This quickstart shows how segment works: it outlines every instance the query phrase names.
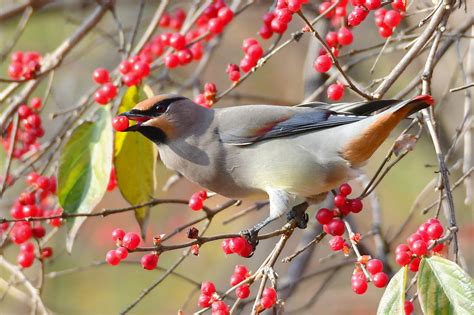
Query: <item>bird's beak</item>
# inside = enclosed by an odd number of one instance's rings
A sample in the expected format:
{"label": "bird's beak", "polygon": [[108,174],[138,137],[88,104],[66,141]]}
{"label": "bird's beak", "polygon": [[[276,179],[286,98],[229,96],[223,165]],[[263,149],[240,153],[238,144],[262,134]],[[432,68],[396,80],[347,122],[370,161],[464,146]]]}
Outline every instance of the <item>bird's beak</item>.
{"label": "bird's beak", "polygon": [[124,130],[125,131],[137,131],[143,123],[153,118],[154,117],[145,114],[141,111],[136,109],[133,109],[128,112],[125,112],[118,115],[120,116],[124,116],[128,118],[130,120],[138,122],[136,124],[131,126]]}

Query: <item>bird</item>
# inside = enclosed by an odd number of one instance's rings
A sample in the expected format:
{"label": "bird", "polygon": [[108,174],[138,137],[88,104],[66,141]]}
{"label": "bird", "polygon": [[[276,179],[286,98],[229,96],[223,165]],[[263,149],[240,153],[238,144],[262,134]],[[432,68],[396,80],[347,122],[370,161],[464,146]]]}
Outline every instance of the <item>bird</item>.
{"label": "bird", "polygon": [[265,105],[244,105],[221,108],[206,108],[185,97],[171,94],[162,94],[142,101],[129,111],[118,115],[137,122],[124,131],[129,132],[139,132],[157,145],[160,158],[166,167],[179,173],[191,181],[209,190],[229,198],[238,199],[260,200],[268,198],[270,211],[268,218],[243,233],[255,249],[258,232],[270,222],[286,214],[290,218],[298,219],[298,226],[304,228],[308,219],[305,212],[309,205],[321,202],[333,188],[360,175],[362,168],[400,122],[411,115],[435,103],[431,95],[420,95],[407,100],[375,100],[352,103],[329,104],[316,102],[293,106]]}

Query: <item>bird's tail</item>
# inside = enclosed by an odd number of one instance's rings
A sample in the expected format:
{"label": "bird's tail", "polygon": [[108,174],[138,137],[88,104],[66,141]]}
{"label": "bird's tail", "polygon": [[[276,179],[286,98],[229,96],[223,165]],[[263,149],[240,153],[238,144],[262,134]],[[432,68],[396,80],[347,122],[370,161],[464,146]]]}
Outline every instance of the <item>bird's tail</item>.
{"label": "bird's tail", "polygon": [[430,106],[434,104],[434,99],[429,95],[421,95],[406,101],[402,101],[385,111],[356,123],[360,125],[358,134],[354,134],[348,135],[349,141],[347,141],[341,151],[343,157],[354,165],[364,163],[370,157],[389,135],[392,130],[405,118],[414,113],[422,109]]}

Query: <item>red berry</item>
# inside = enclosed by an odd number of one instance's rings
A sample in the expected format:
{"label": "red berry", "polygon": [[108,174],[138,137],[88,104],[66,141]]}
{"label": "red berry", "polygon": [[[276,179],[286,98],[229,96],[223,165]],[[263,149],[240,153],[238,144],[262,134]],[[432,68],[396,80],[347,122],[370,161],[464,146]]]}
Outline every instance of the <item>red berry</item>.
{"label": "red berry", "polygon": [[30,129],[38,128],[40,127],[42,122],[41,117],[37,114],[30,114],[26,119],[26,121],[25,128]]}
{"label": "red berry", "polygon": [[229,239],[224,239],[221,244],[221,247],[224,252],[226,255],[234,253],[233,252],[231,248],[230,249],[230,244],[231,240]]}
{"label": "red berry", "polygon": [[[138,85],[140,82],[140,78],[135,72],[131,72],[129,73],[128,73],[122,77],[122,80],[125,85],[129,87],[136,85]],[[101,91],[100,89],[99,91]],[[166,62],[166,59],[165,60]]]}
{"label": "red berry", "polygon": [[203,200],[197,196],[193,195],[190,199],[188,205],[192,210],[197,211],[201,210],[203,206]]}
{"label": "red berry", "polygon": [[184,49],[179,51],[178,50],[177,54],[179,61],[179,62],[181,65],[185,65],[191,63],[193,59],[193,55],[190,49]]}
{"label": "red berry", "polygon": [[129,253],[127,249],[124,247],[118,247],[115,251],[117,257],[118,257],[122,260],[127,258]]}
{"label": "red berry", "polygon": [[351,194],[352,192],[352,188],[349,184],[345,183],[346,184],[342,184],[339,188],[340,194],[341,194],[345,196],[347,196]]}
{"label": "red berry", "polygon": [[341,207],[345,205],[346,201],[346,200],[345,196],[339,194],[334,197],[334,205],[337,207]]}
{"label": "red berry", "polygon": [[198,306],[202,308],[206,308],[212,305],[211,304],[212,297],[208,295],[202,294],[201,294],[198,300]]}
{"label": "red berry", "polygon": [[23,104],[19,106],[18,110],[18,114],[20,119],[24,119],[26,118],[34,112],[31,109],[31,108],[24,104]]}
{"label": "red berry", "polygon": [[203,54],[203,47],[201,43],[200,42],[193,44],[190,48],[190,50],[192,54],[194,60],[199,60],[202,58]]}
{"label": "red berry", "polygon": [[260,45],[251,45],[247,50],[246,55],[250,57],[250,59],[257,60],[261,58],[263,54],[263,50]]}
{"label": "red berry", "polygon": [[202,308],[206,308],[212,305],[211,304],[212,297],[208,295],[202,294],[201,294],[198,301],[198,306],[200,306]]}
{"label": "red berry", "polygon": [[381,8],[377,10],[376,10],[374,14],[376,16],[374,17],[378,17],[382,16],[381,17],[385,16],[385,15],[387,11],[385,8]]}
{"label": "red berry", "polygon": [[201,286],[201,291],[203,294],[211,296],[216,290],[215,286],[213,282],[203,282]]}
{"label": "red berry", "polygon": [[282,34],[283,33],[287,30],[288,24],[286,23],[284,23],[277,19],[273,19],[270,26],[271,26],[272,31],[278,34]]}
{"label": "red berry", "polygon": [[276,301],[277,297],[277,293],[275,289],[271,287],[267,287],[269,288],[265,288],[262,295],[264,297],[266,297],[272,300],[272,301]]}
{"label": "red berry", "polygon": [[124,75],[129,73],[132,69],[132,64],[129,60],[125,60],[121,62],[119,66],[119,71]]}
{"label": "red berry", "polygon": [[301,8],[302,4],[301,0],[289,0],[287,1],[288,5],[288,9],[293,12],[295,13],[299,11]]}
{"label": "red berry", "polygon": [[[292,21],[292,12],[286,8],[282,8],[280,9],[275,10],[276,17],[279,21],[280,23],[284,23],[286,24]],[[271,20],[270,23],[271,25]]]}
{"label": "red berry", "polygon": [[248,257],[252,254],[253,250],[252,246],[246,241],[245,242],[244,247],[241,252],[236,253],[242,257]]}
{"label": "red berry", "polygon": [[42,107],[42,102],[41,98],[37,97],[33,97],[30,102],[30,106],[34,109],[38,110],[39,109]]}
{"label": "red berry", "polygon": [[429,226],[427,232],[427,233],[431,240],[432,239],[437,239],[441,237],[444,231],[443,227],[441,224],[435,223],[430,225]]}
{"label": "red berry", "polygon": [[170,46],[177,50],[181,50],[182,49],[186,46],[186,42],[185,38],[182,34],[178,33],[175,33],[170,36],[169,43]]}
{"label": "red berry", "polygon": [[234,82],[238,82],[240,79],[240,72],[238,71],[233,71],[229,73],[229,79]]}
{"label": "red berry", "polygon": [[376,273],[373,277],[373,282],[376,287],[381,288],[385,287],[388,283],[389,282],[389,278],[388,275],[383,272],[378,272],[380,273]]}
{"label": "red berry", "polygon": [[410,271],[415,272],[417,272],[419,268],[419,265],[421,261],[419,257],[418,259],[417,257],[413,259],[410,263],[408,267]]}
{"label": "red berry", "polygon": [[164,58],[164,63],[166,67],[171,69],[177,67],[179,64],[179,59],[177,55],[173,54],[170,54]]}
{"label": "red berry", "polygon": [[246,266],[242,265],[236,265],[234,269],[234,274],[238,274],[244,276],[242,277],[247,277],[247,275],[249,272],[248,268]]}
{"label": "red berry", "polygon": [[275,17],[276,16],[274,12],[270,11],[270,12],[265,13],[263,17],[263,21],[264,25],[270,26],[271,22]]}
{"label": "red berry", "polygon": [[237,297],[241,299],[243,299],[247,298],[250,294],[250,289],[248,284],[244,284],[237,288],[235,292]]}
{"label": "red berry", "polygon": [[258,33],[263,39],[267,39],[271,38],[273,34],[273,30],[272,30],[271,26],[267,25],[263,25],[259,30]]}
{"label": "red berry", "polygon": [[234,16],[234,12],[229,8],[228,7],[224,7],[220,9],[219,10],[217,15],[224,25],[226,25],[232,20]]}
{"label": "red berry", "polygon": [[440,244],[435,245],[432,249],[433,252],[437,252],[437,253],[441,252],[444,248],[444,244],[442,243],[438,243]]}
{"label": "red berry", "polygon": [[162,27],[168,27],[170,23],[171,18],[169,14],[165,12],[162,16],[159,22],[159,25]]}
{"label": "red berry", "polygon": [[330,234],[334,236],[339,235],[343,235],[345,230],[345,227],[343,221],[335,218],[331,220],[327,225],[329,233]]}
{"label": "red berry", "polygon": [[20,245],[20,251],[23,252],[29,252],[34,253],[35,247],[33,243],[31,242],[25,242]]}
{"label": "red berry", "polygon": [[420,256],[425,255],[427,252],[427,243],[423,240],[416,240],[411,246],[412,251],[415,255]]}
{"label": "red berry", "polygon": [[268,309],[272,307],[275,303],[275,301],[270,299],[271,298],[266,297],[262,297],[260,301],[260,304],[264,307],[262,308]]}
{"label": "red berry", "polygon": [[394,0],[392,3],[392,8],[400,11],[405,12],[406,8],[405,3],[406,0]]}
{"label": "red berry", "polygon": [[229,245],[230,250],[234,253],[236,253],[238,254],[244,250],[246,241],[241,237],[235,237],[230,240]]}
{"label": "red berry", "polygon": [[248,38],[244,40],[242,45],[242,49],[245,54],[247,54],[248,49],[252,46],[255,45],[259,45],[259,41],[253,38]]}
{"label": "red berry", "polygon": [[156,268],[158,262],[159,256],[156,254],[152,253],[144,255],[141,259],[141,264],[144,269],[148,270],[152,270]]}
{"label": "red berry", "polygon": [[129,126],[129,121],[127,117],[123,116],[117,116],[112,119],[112,125],[115,130],[120,132],[126,130]]}
{"label": "red berry", "polygon": [[121,257],[117,256],[116,250],[111,250],[107,252],[106,257],[105,259],[108,264],[114,266],[119,264],[120,262],[120,258]]}
{"label": "red berry", "polygon": [[373,259],[369,260],[366,266],[368,272],[374,275],[382,271],[383,269],[383,262],[380,260],[376,259]]}
{"label": "red berry", "polygon": [[106,95],[109,100],[114,98],[117,94],[118,90],[116,86],[110,82],[103,84],[100,90]]}
{"label": "red berry", "polygon": [[234,286],[245,280],[245,277],[243,275],[239,274],[235,274],[231,276],[230,281],[230,285],[233,286]]}
{"label": "red berry", "polygon": [[337,251],[342,250],[345,244],[345,243],[344,239],[340,236],[334,236],[329,242],[330,247],[333,251]]}
{"label": "red berry", "polygon": [[[322,14],[329,9],[332,5],[332,3],[327,1],[325,1],[320,4],[318,8],[319,14]],[[331,10],[324,16],[329,19],[333,17],[334,15],[334,10]]]}
{"label": "red berry", "polygon": [[317,57],[313,65],[316,71],[324,73],[325,72],[329,71],[329,70],[332,66],[332,62],[329,56],[327,55],[322,55],[318,57]]}
{"label": "red berry", "polygon": [[327,91],[327,95],[329,99],[336,101],[341,99],[344,95],[344,85],[340,83],[335,83],[337,84],[332,84],[328,87]]}
{"label": "red berry", "polygon": [[35,257],[34,253],[30,252],[22,252],[18,255],[17,259],[18,265],[22,267],[23,268],[27,268],[31,266],[34,262]]}
{"label": "red berry", "polygon": [[387,26],[384,25],[379,27],[379,35],[384,38],[387,38],[393,34],[393,29]]}
{"label": "red berry", "polygon": [[150,65],[147,63],[142,61],[138,61],[133,65],[133,69],[139,78],[143,78],[146,77],[150,74]]}
{"label": "red berry", "polygon": [[400,266],[404,266],[406,265],[410,262],[411,258],[411,256],[409,252],[399,252],[398,254],[397,252],[395,259],[396,263],[400,265]]}
{"label": "red berry", "polygon": [[100,89],[96,91],[94,95],[94,98],[97,103],[103,105],[107,104],[109,100],[108,95],[101,89]]}
{"label": "red berry", "polygon": [[[222,301],[216,301],[212,303],[212,314],[215,314],[213,313],[221,311],[226,312],[228,311],[228,306]],[[220,315],[222,313],[216,313]]]}
{"label": "red berry", "polygon": [[353,37],[352,33],[348,28],[344,27],[340,29],[337,34],[337,38],[340,45],[345,46],[350,45],[353,41]]}
{"label": "red berry", "polygon": [[406,300],[404,304],[404,307],[405,315],[409,315],[413,313],[414,309],[413,303],[411,301],[407,300]]}
{"label": "red berry", "polygon": [[327,43],[329,47],[336,47],[338,44],[338,37],[336,32],[328,32],[325,37],[326,43]]}
{"label": "red berry", "polygon": [[335,9],[335,15],[338,17],[345,17],[347,14],[347,10],[345,6],[337,6]]}
{"label": "red berry", "polygon": [[367,282],[365,279],[356,279],[352,281],[352,288],[353,292],[360,295],[364,294],[367,290],[368,287]]}
{"label": "red berry", "polygon": [[23,72],[23,65],[19,63],[13,63],[9,65],[8,69],[8,73],[11,78],[15,80],[18,80],[21,76]]}
{"label": "red berry", "polygon": [[102,68],[97,68],[93,73],[93,79],[96,83],[101,84],[105,84],[103,83],[109,82],[110,78],[109,72],[106,69]]}
{"label": "red berry", "polygon": [[401,245],[398,245],[395,251],[395,253],[406,252],[410,251],[410,249],[408,245],[404,244],[399,244]]}
{"label": "red berry", "polygon": [[32,230],[31,226],[27,223],[19,224],[21,222],[17,222],[14,226],[11,231],[10,237],[13,242],[17,244],[21,244],[31,238],[32,234]]}
{"label": "red berry", "polygon": [[128,234],[127,232],[123,238],[123,242],[122,245],[126,248],[130,250],[133,250],[137,248],[140,243],[140,237],[139,235],[135,233],[129,232]]}
{"label": "red berry", "polygon": [[16,51],[12,53],[11,58],[12,63],[20,63],[20,65],[23,61],[23,52],[21,51]]}
{"label": "red berry", "polygon": [[328,224],[332,220],[334,216],[332,211],[326,208],[323,208],[319,210],[316,215],[316,219],[321,225]]}
{"label": "red berry", "polygon": [[32,229],[32,235],[37,239],[39,239],[45,236],[46,232],[45,228],[42,226],[37,226]]}
{"label": "red berry", "polygon": [[26,218],[30,217],[34,217],[37,216],[38,208],[34,205],[24,205],[22,209],[24,217]]}
{"label": "red berry", "polygon": [[402,19],[402,18],[401,14],[397,11],[393,10],[389,10],[385,15],[384,18],[384,22],[387,26],[392,28],[397,27],[400,23]]}
{"label": "red berry", "polygon": [[208,25],[209,30],[211,33],[218,34],[222,32],[224,28],[225,24],[224,23],[221,19],[217,18],[213,18],[209,20]]}
{"label": "red berry", "polygon": [[355,281],[357,279],[361,279],[365,281],[366,281],[366,277],[363,271],[359,269],[354,271],[352,277],[351,276],[351,281]]}
{"label": "red berry", "polygon": [[53,254],[53,249],[50,247],[44,247],[41,252],[41,256],[43,259],[51,257]]}
{"label": "red berry", "polygon": [[419,240],[423,240],[422,236],[418,233],[415,233],[411,235],[410,236],[407,240],[408,245],[409,245],[411,248],[414,242]]}
{"label": "red berry", "polygon": [[255,65],[253,60],[247,58],[243,58],[240,63],[240,66],[241,70],[245,73],[249,72],[254,66]]}
{"label": "red berry", "polygon": [[365,0],[365,7],[370,10],[374,10],[378,9],[381,5],[381,0]]}

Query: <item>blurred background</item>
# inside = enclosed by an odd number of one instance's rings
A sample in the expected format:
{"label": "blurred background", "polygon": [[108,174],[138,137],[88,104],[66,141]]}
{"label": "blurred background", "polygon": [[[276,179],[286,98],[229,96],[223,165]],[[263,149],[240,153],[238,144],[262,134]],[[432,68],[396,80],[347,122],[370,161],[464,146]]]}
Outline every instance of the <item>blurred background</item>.
{"label": "blurred background", "polygon": [[[54,257],[45,264],[46,281],[42,293],[45,303],[52,312],[58,314],[117,314],[162,274],[163,270],[145,271],[137,264],[121,264],[115,267],[104,265],[86,268],[63,274],[52,273],[103,261],[106,252],[114,247],[110,234],[117,226],[129,231],[139,231],[132,212],[100,218],[90,218],[84,223],[71,255],[65,252],[65,226],[50,242],[55,252]],[[219,102],[216,107],[254,103],[297,104],[317,88],[308,78],[316,74],[311,65],[318,48],[310,36],[304,36],[299,42],[291,44],[273,57],[267,64],[232,93]],[[109,14],[100,22],[99,27],[82,41],[56,72],[50,99],[42,114],[46,130],[45,139],[51,138],[64,122],[62,115],[52,120],[50,114],[70,108],[93,86],[91,75],[97,66],[112,69],[121,61],[116,45],[116,26]],[[437,176],[437,161],[429,135],[425,132],[412,152],[392,169],[375,191],[376,197],[382,208],[382,231],[391,236],[405,219],[424,187]],[[72,1],[54,1],[35,13],[17,44],[15,50],[35,50],[45,54],[55,49],[95,7],[93,1]],[[199,78],[200,86],[207,82],[215,82],[221,91],[230,85],[225,69],[229,63],[238,63],[243,54],[240,48],[243,39],[255,36],[262,23],[262,18],[272,1],[257,1],[237,17],[226,30],[207,67]],[[262,240],[255,255],[250,260],[234,255],[224,256],[219,242],[208,243],[200,249],[200,256],[190,256],[176,271],[198,282],[213,280],[219,290],[226,290],[235,264],[244,264],[254,271],[275,245],[277,239]],[[339,270],[311,307],[300,313],[315,314],[374,314],[383,290],[370,287],[366,295],[357,296],[351,291],[350,279],[353,267],[349,266]],[[188,315],[196,310],[199,292],[194,284],[172,275],[147,296],[131,313],[136,314],[176,314],[180,308]],[[171,233],[177,226],[203,215],[184,206],[160,205],[152,209],[146,243],[150,246],[152,235]],[[474,268],[472,204],[466,205],[463,185],[454,192],[461,250],[471,275]],[[451,93],[437,104],[436,110],[443,147],[446,151],[463,115],[463,93]],[[452,87],[463,85],[462,77],[454,70],[457,66],[456,47],[452,47],[436,67],[433,80],[434,98],[439,99]],[[374,58],[360,64],[349,72],[363,87],[387,74],[403,55],[403,51],[382,56],[371,74]],[[228,209],[217,216],[207,234],[233,233],[252,226],[268,214],[266,208],[224,225],[223,221],[250,204],[245,202],[240,207]],[[161,189],[172,173],[160,164],[156,174],[158,181],[157,197],[187,199],[200,188],[181,178],[166,194]],[[328,273],[301,282],[286,303],[288,312],[307,302],[319,288]],[[312,254],[304,273],[308,274],[342,261],[342,255],[331,255],[325,239]],[[354,31],[355,40],[349,49],[358,49],[383,43],[371,18]],[[0,314],[28,314],[30,308],[19,292],[11,290],[0,302]],[[139,1],[117,0],[117,12],[127,36],[136,21]],[[389,91],[387,98],[396,95],[422,68],[427,54],[416,60]],[[379,150],[366,168],[369,177],[375,172],[406,122]],[[19,16],[0,20],[0,49],[13,37]],[[12,201],[25,186],[21,179],[0,201],[0,217],[8,217]],[[364,210],[355,220],[358,231],[363,234],[370,230],[372,219],[371,205],[367,201]],[[105,196],[96,209],[128,206],[117,189]],[[139,35],[147,26],[160,1],[146,1]],[[427,217],[416,211],[414,218],[396,243],[402,243]],[[185,82],[196,66],[190,65],[169,72],[175,82]],[[160,256],[159,267],[168,268],[181,255],[182,251],[171,251]],[[284,257],[293,253],[305,231],[297,230],[280,257]],[[8,261],[15,262],[19,247],[9,245],[2,254]],[[419,210],[436,200],[437,194],[431,190],[420,199]],[[450,19],[450,28],[461,22],[466,13],[459,9]],[[424,14],[407,17],[403,22],[406,28],[416,25]],[[276,270],[283,280],[291,264],[277,263]],[[5,291],[5,283],[11,275],[0,267],[1,286],[0,294]],[[302,27],[301,21],[295,18],[283,38]],[[8,56],[0,64],[0,77],[7,78]],[[186,8],[195,1],[172,1],[171,7]],[[18,1],[0,0],[0,13]],[[222,203],[225,198],[215,197],[205,203],[210,207]],[[156,94],[171,91],[165,86],[151,85]],[[468,39],[459,41],[459,50],[465,53],[469,43]],[[186,232],[170,241],[179,243],[187,241]],[[430,1],[416,1],[412,8],[432,5]],[[373,238],[368,238],[362,243],[370,249],[374,249]],[[451,174],[452,183],[461,176],[461,172],[455,169]],[[317,10],[308,5],[307,14],[311,17],[316,16]],[[282,225],[284,221],[279,221],[267,228],[268,232]],[[345,101],[359,100],[346,91]],[[183,93],[192,98],[198,91],[191,89]],[[46,83],[42,83],[35,95],[43,94]],[[128,260],[138,261],[141,255],[131,254]],[[360,183],[354,182],[356,193],[362,191]],[[310,211],[310,230],[316,209]],[[36,265],[25,273],[35,276]],[[451,164],[461,157],[455,153]],[[397,270],[391,254],[390,265]],[[262,44],[269,48],[272,40]],[[469,1],[468,12],[474,3]]]}

